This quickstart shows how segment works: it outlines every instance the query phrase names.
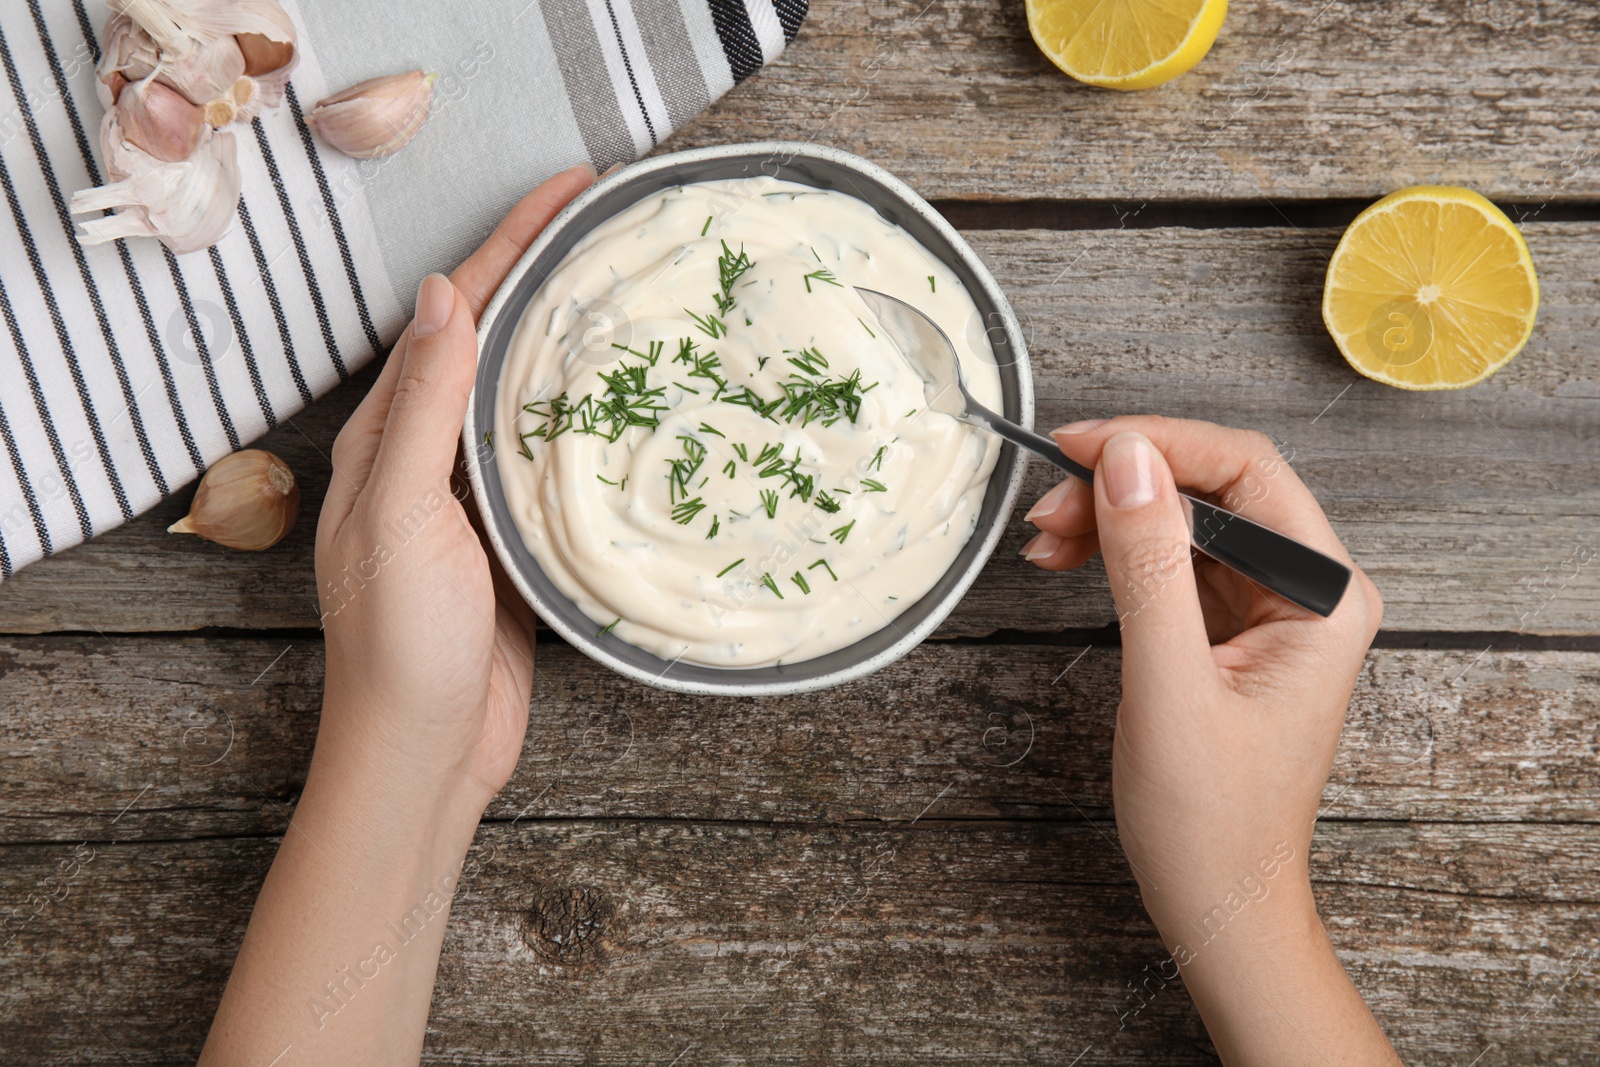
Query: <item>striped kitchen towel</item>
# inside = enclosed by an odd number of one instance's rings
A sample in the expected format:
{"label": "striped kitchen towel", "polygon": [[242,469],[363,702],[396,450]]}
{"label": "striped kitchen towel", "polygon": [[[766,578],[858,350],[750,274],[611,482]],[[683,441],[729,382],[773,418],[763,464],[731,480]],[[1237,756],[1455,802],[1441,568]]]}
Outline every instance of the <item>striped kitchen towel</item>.
{"label": "striped kitchen towel", "polygon": [[[642,155],[786,46],[806,16],[806,0],[485,0],[450,5],[424,0],[285,2],[301,28],[301,60],[282,107],[237,130],[244,187],[236,222],[215,248],[179,257],[151,239],[86,248],[77,243],[67,205],[72,192],[104,182],[94,70],[106,15],[104,0],[3,0],[0,4],[0,192],[0,321],[0,577],[129,520],[195,479],[208,464],[270,430],[388,347],[405,323],[415,286],[428,271],[450,268],[477,246],[516,199],[543,178],[587,159],[600,170]],[[378,74],[418,68],[439,72],[431,121],[407,150],[386,160],[355,161],[320,145],[302,120],[306,107],[335,89]]]}

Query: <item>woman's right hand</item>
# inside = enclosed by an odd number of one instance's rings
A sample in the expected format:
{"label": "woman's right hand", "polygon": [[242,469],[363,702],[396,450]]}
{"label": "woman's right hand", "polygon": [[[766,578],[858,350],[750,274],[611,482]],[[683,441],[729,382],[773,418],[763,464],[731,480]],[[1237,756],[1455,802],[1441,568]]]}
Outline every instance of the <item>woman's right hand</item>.
{"label": "woman's right hand", "polygon": [[[1047,570],[1072,569],[1101,552],[1122,626],[1123,688],[1113,748],[1113,796],[1120,839],[1146,904],[1227,1062],[1316,1062],[1303,1041],[1340,1063],[1357,1050],[1344,1026],[1324,1026],[1289,1007],[1299,992],[1336,1007],[1343,987],[1344,1024],[1360,1025],[1371,1042],[1354,1062],[1394,1062],[1392,1051],[1343,975],[1314,910],[1307,862],[1314,825],[1352,690],[1382,616],[1381,597],[1358,568],[1338,609],[1325,619],[1266,592],[1235,572],[1192,552],[1177,485],[1351,564],[1351,560],[1311,495],[1265,435],[1154,416],[1072,423],[1053,435],[1065,454],[1097,472],[1093,487],[1073,479],[1052,488],[1027,516],[1042,531],[1024,548],[1025,557]],[[1302,1020],[1280,1046],[1260,1047],[1259,1042],[1293,1014]],[[1331,962],[1325,985],[1306,984]]]}

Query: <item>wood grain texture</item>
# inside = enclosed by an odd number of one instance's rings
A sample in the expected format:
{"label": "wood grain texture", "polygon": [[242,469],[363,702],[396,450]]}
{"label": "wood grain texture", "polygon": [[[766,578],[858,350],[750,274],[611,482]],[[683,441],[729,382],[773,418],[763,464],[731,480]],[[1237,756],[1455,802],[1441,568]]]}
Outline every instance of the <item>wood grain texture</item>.
{"label": "wood grain texture", "polygon": [[[795,1063],[1067,1063],[1092,1047],[1087,1063],[1184,1065],[1216,1062],[1185,992],[1160,978],[1168,957],[1147,921],[1106,824],[941,824],[907,818],[889,827],[778,827],[689,822],[545,822],[484,826],[469,857],[444,945],[424,1061],[490,1064]],[[1343,960],[1409,1064],[1580,1064],[1600,1023],[1600,926],[1593,899],[1542,893],[1545,879],[1592,880],[1600,828],[1394,825],[1351,823],[1322,827],[1311,860],[1322,909]],[[272,839],[0,847],[0,898],[12,908],[0,960],[0,1031],[11,1062],[192,1063],[276,842]],[[1203,936],[1220,939],[1253,915],[1246,904]],[[1508,899],[1508,881],[1527,890]]]}
{"label": "wood grain texture", "polygon": [[[1540,322],[1526,351],[1488,382],[1460,393],[1409,394],[1360,378],[1342,362],[1320,323],[1321,275],[1338,234],[1327,230],[1161,230],[977,232],[969,236],[1011,296],[1029,337],[1042,427],[1086,416],[1149,411],[1259,428],[1276,438],[1387,599],[1385,626],[1393,630],[1516,631],[1563,634],[1600,632],[1600,586],[1591,561],[1600,553],[1600,490],[1594,476],[1600,433],[1593,406],[1600,391],[1600,357],[1592,341],[1600,289],[1600,224],[1539,224],[1526,227],[1544,285]],[[240,553],[163,532],[185,510],[186,500],[170,501],[135,523],[24,571],[0,589],[0,632],[184,630],[208,626],[251,628],[314,627],[317,623],[311,553],[332,441],[369,381],[371,370],[268,437],[265,445],[285,457],[304,483],[302,518],[288,539],[265,554]],[[1115,618],[1098,561],[1071,577],[1045,575],[1016,557],[1030,530],[1016,516],[989,567],[941,632],[945,636],[1103,626]],[[1025,501],[1045,490],[1053,475],[1035,463]]]}
{"label": "wood grain texture", "polygon": [[1399,4],[1358,1],[1235,0],[1212,53],[1188,74],[1153,91],[1118,93],[1083,86],[1056,70],[1032,43],[1021,0],[876,2],[816,0],[802,34],[784,56],[670,139],[662,150],[763,139],[819,141],[858,153],[905,177],[928,197],[1116,199],[1118,213],[1137,210],[1142,200],[1373,197],[1418,182],[1471,185],[1492,196],[1540,202],[1595,197],[1600,188],[1595,132],[1600,120],[1600,77],[1592,60],[1600,44],[1600,12],[1582,0],[1420,0]]}
{"label": "wood grain texture", "polygon": [[[1074,819],[1110,817],[1110,735],[1120,686],[1117,650],[1002,645],[923,647],[895,666],[828,695],[765,700],[681,697],[624,681],[565,646],[549,641],[538,652],[539,685],[524,753],[514,778],[488,813],[494,819],[632,818],[803,824],[903,821],[925,810],[930,819]],[[12,638],[0,645],[0,700],[11,712],[0,727],[9,784],[0,799],[0,842],[163,839],[277,831],[302,787],[321,702],[321,646],[265,639],[121,638]],[[1600,658],[1581,652],[1376,651],[1368,655],[1324,802],[1326,819],[1600,822]],[[1583,880],[1584,891],[1600,899],[1600,881]]]}

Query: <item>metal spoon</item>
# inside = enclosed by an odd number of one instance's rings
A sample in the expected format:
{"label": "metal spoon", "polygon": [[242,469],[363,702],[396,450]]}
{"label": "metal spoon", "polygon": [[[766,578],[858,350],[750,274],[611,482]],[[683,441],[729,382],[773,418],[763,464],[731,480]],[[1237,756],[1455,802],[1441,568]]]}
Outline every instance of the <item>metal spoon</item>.
{"label": "metal spoon", "polygon": [[[1180,492],[1194,548],[1290,601],[1324,617],[1330,615],[1344,594],[1352,573],[1346,565],[1302,543],[1213,504]],[[965,387],[954,346],[941,328],[914,306],[882,293],[857,286],[857,290],[910,367],[922,378],[929,408],[998,435],[1041,456],[1086,483],[1093,484],[1093,471],[1064,455],[1053,440],[1020,427],[978,404]]]}

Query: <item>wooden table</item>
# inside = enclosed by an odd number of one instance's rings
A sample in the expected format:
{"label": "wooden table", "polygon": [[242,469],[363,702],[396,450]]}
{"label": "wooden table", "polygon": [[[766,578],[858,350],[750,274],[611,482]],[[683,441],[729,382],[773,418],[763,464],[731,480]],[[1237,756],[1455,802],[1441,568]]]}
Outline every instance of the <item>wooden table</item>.
{"label": "wooden table", "polygon": [[[878,160],[937,201],[997,273],[1029,331],[1043,425],[1115,412],[1157,411],[1263,428],[1281,442],[1387,600],[1387,617],[1353,701],[1313,853],[1320,904],[1343,959],[1408,1063],[1593,1064],[1600,1052],[1600,517],[1597,323],[1600,319],[1600,12],[1583,0],[1236,1],[1218,46],[1196,71],[1161,90],[1127,96],[1086,89],[1057,74],[1031,46],[1018,0],[816,0],[808,27],[780,63],[738,89],[667,148],[764,138],[817,139]],[[821,697],[758,701],[678,698],[627,683],[546,639],[524,760],[480,831],[447,936],[427,1046],[429,1062],[662,1064],[775,1062],[1189,1064],[1215,1059],[1187,995],[1154,974],[1165,956],[1115,844],[1107,767],[1120,657],[1102,570],[1046,577],[1016,558],[1027,531],[1016,521],[980,582],[936,638],[884,673]],[[163,534],[183,501],[23,573],[0,592],[4,786],[0,796],[0,892],[9,938],[0,958],[0,1046],[8,1063],[192,1062],[308,765],[323,667],[312,580],[313,530],[333,436],[373,376],[369,372],[268,437],[306,485],[306,515],[287,542],[258,557]],[[1341,228],[1366,201],[1425,180],[1472,185],[1521,213],[1545,294],[1529,349],[1488,382],[1462,393],[1407,395],[1355,376],[1325,336],[1318,310],[1323,269]]]}

